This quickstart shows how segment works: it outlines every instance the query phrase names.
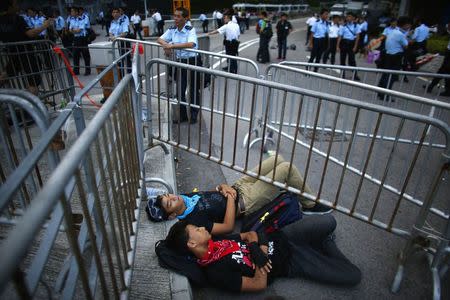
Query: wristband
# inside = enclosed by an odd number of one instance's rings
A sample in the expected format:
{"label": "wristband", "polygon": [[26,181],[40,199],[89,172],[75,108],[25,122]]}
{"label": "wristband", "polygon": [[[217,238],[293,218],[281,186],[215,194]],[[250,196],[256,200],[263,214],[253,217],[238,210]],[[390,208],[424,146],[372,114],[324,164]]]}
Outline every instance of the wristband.
{"label": "wristband", "polygon": [[266,234],[262,231],[258,231],[257,233],[259,245],[263,245],[267,246],[268,244],[268,239]]}
{"label": "wristband", "polygon": [[253,261],[258,267],[262,267],[266,265],[268,261],[268,258],[265,253],[261,250],[260,246],[255,242],[253,242],[249,244],[249,247]]}

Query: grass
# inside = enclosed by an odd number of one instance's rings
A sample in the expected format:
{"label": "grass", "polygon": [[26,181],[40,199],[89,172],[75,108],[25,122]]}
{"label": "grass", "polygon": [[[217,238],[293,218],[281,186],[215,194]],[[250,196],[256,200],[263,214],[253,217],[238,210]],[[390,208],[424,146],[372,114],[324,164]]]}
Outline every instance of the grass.
{"label": "grass", "polygon": [[438,53],[443,54],[445,51],[447,47],[449,39],[448,35],[439,35],[435,34],[429,38],[427,42],[427,48],[428,52],[433,53]]}

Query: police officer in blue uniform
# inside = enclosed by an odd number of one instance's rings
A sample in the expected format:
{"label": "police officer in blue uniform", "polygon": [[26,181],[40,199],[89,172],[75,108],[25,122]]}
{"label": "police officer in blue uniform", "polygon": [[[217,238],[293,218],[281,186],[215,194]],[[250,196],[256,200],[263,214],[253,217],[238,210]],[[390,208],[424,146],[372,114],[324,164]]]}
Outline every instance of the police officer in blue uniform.
{"label": "police officer in blue uniform", "polygon": [[[121,13],[121,9],[117,8],[113,8],[112,13],[113,20],[111,22],[109,29],[109,36],[110,40],[114,40],[120,37],[124,38],[128,36],[129,30],[129,24],[126,20]],[[121,56],[125,54],[131,47],[129,42],[119,41],[118,49]],[[126,58],[127,66],[127,73],[131,73],[131,58],[129,54]]]}
{"label": "police officer in blue uniform", "polygon": [[[337,50],[340,51],[340,65],[346,65],[346,60],[348,56],[348,64],[351,66],[356,66],[355,55],[357,51],[359,41],[360,27],[354,22],[356,17],[354,13],[350,12],[346,14],[346,23],[340,27],[338,36],[339,35],[337,43]],[[360,80],[355,71],[354,75],[354,79],[359,81],[359,79]],[[343,72],[343,77],[345,77],[345,72]]]}
{"label": "police officer in blue uniform", "polygon": [[[312,25],[309,43],[309,47],[312,48],[311,55],[309,60],[309,64],[315,61],[315,63],[320,63],[321,58],[323,53],[327,48],[329,24],[328,20],[329,10],[324,8],[320,13],[320,18]],[[313,69],[316,73],[317,68]]]}
{"label": "police officer in blue uniform", "polygon": [[[412,23],[409,17],[400,17],[398,20],[398,27],[390,32],[386,39],[385,46],[385,60],[383,66],[384,69],[399,70],[402,68],[402,63],[404,52],[408,45],[408,40],[405,34],[410,28]],[[379,87],[391,89],[394,82],[398,80],[398,75],[395,75],[387,73],[383,73],[383,74],[378,85]],[[381,101],[385,98],[383,93],[378,93],[378,97]]]}
{"label": "police officer in blue uniform", "polygon": [[[201,60],[197,53],[181,50],[184,48],[198,49],[198,42],[195,28],[186,24],[189,13],[185,8],[176,8],[174,15],[175,26],[170,27],[163,35],[158,38],[157,42],[161,44],[167,56],[172,55],[173,50],[177,61],[187,64],[201,66]],[[201,100],[199,91],[200,87],[200,76],[193,71],[189,71],[189,77],[191,81],[190,88],[190,104],[200,105]],[[181,98],[179,94],[181,101],[186,103],[185,91],[187,87],[188,72],[185,68],[178,71],[176,69],[173,74],[174,74],[176,82],[182,86],[176,90],[181,93]],[[180,105],[180,113],[179,122],[185,122],[196,123],[199,109],[191,106],[190,109],[190,116],[188,117],[186,105]],[[181,78],[176,78],[180,76],[181,74]]]}
{"label": "police officer in blue uniform", "polygon": [[79,76],[79,69],[80,55],[82,55],[85,63],[85,76],[90,75],[91,71],[90,67],[90,63],[91,57],[88,48],[87,31],[87,27],[86,20],[78,15],[78,9],[73,7],[71,10],[71,15],[72,17],[69,21],[68,27],[70,31],[74,36],[73,41],[74,50],[73,48],[74,68],[74,73]]}

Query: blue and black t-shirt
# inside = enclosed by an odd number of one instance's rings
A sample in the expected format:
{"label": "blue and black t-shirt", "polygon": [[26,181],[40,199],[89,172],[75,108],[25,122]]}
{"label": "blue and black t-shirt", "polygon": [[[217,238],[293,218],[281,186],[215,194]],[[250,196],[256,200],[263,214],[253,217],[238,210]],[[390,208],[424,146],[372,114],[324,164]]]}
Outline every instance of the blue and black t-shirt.
{"label": "blue and black t-shirt", "polygon": [[223,195],[218,192],[214,191],[207,191],[203,192],[186,194],[184,195],[191,197],[194,195],[198,195],[201,197],[198,201],[195,207],[191,213],[186,216],[185,220],[189,223],[195,225],[199,227],[205,227],[210,233],[214,223],[223,223],[225,215],[227,203],[227,199]]}

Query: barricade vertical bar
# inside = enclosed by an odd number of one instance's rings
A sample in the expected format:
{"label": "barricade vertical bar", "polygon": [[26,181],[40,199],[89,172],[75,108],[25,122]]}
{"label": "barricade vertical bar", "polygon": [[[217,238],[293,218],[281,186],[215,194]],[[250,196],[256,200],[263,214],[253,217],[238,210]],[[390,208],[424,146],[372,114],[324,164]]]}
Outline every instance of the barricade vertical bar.
{"label": "barricade vertical bar", "polygon": [[236,153],[238,145],[237,142],[238,131],[239,121],[240,112],[241,102],[241,81],[238,81],[237,91],[238,91],[237,97],[236,112],[235,112],[237,117],[236,118],[235,124],[234,141],[233,145],[234,145],[232,157],[232,165],[234,166],[236,163]]}
{"label": "barricade vertical bar", "polygon": [[273,172],[272,181],[275,181],[276,171],[277,162],[279,155],[280,145],[282,137],[281,135],[283,126],[284,120],[285,109],[286,105],[287,91],[284,91],[283,94],[281,112],[280,119],[280,123],[279,127],[278,138],[275,153],[275,159]]}
{"label": "barricade vertical bar", "polygon": [[388,225],[389,228],[391,228],[394,221],[394,219],[397,213],[400,206],[401,201],[406,190],[406,188],[408,184],[416,162],[422,148],[424,140],[428,131],[429,127],[428,123],[424,128],[423,131],[419,145],[418,145],[412,161],[408,169],[408,171],[404,182],[402,186],[400,194]]}
{"label": "barricade vertical bar", "polygon": [[314,147],[314,145],[316,137],[316,133],[317,125],[321,109],[322,101],[323,100],[319,98],[316,112],[314,124],[313,131],[311,139],[311,142],[309,146],[309,150],[305,172],[303,184],[301,189],[303,193],[305,191],[305,187],[309,171],[310,164],[312,155],[312,150]]}
{"label": "barricade vertical bar", "polygon": [[[125,269],[127,266],[126,237],[124,236],[126,229],[126,218],[122,209],[119,203],[121,200],[116,187],[119,185],[120,179],[115,180],[115,176],[119,175],[113,171],[114,163],[115,158],[111,159],[109,148],[107,142],[108,141],[106,129],[107,131],[107,127],[105,126],[101,131],[103,146],[103,150],[106,156],[108,173],[111,184],[112,198],[119,231],[119,235],[121,247]],[[119,263],[121,290],[125,289],[125,283],[123,273],[122,259],[120,256],[120,247],[116,239],[115,243],[116,251],[116,258]],[[112,218],[110,218],[111,227],[114,232],[116,227],[113,222]]]}
{"label": "barricade vertical bar", "polygon": [[[366,172],[370,162],[371,154],[373,150],[375,143],[375,141],[381,122],[383,114],[379,114],[375,128],[373,132],[371,141],[366,159],[362,172],[362,175],[359,181],[357,189],[351,210],[350,210],[352,214],[354,213],[361,189]],[[349,148],[347,154],[349,154],[350,153],[350,149]],[[401,128],[400,127],[398,133],[399,134],[401,130]],[[346,158],[347,160],[347,155]]]}
{"label": "barricade vertical bar", "polygon": [[[384,169],[384,173],[382,177],[380,185],[378,189],[372,209],[369,219],[370,221],[372,220],[376,210],[381,193],[389,171],[394,154],[394,153],[397,148],[399,138],[404,125],[404,119],[402,119],[398,127],[393,145],[392,145],[386,165]],[[359,195],[359,189],[358,191],[358,197]]]}
{"label": "barricade vertical bar", "polygon": [[[286,177],[290,177],[291,175],[292,168],[294,156],[296,148],[298,135],[300,128],[301,117],[303,105],[304,96],[302,95],[300,95],[300,101],[298,110],[296,123],[294,135],[293,145],[291,153],[290,161],[289,165],[288,176]],[[287,181],[285,185],[286,187],[287,185]]]}
{"label": "barricade vertical bar", "polygon": [[[333,207],[337,206],[340,195],[341,190],[343,181],[345,175],[346,167],[348,164],[351,148],[352,147],[358,121],[359,120],[360,108],[357,108],[357,109],[353,124],[352,132],[345,157],[341,174],[339,181],[338,188],[336,193],[335,200],[333,203]],[[381,119],[381,115],[379,113],[377,124],[379,123]]]}
{"label": "barricade vertical bar", "polygon": [[[89,210],[86,204],[87,200],[83,186],[79,170],[75,172],[76,183],[80,197],[81,206],[87,227],[89,238],[92,241],[96,240],[94,229],[91,218],[91,215],[89,214]],[[93,249],[93,254],[95,263],[100,276],[100,283],[103,293],[103,297],[107,298],[108,290],[106,285],[106,281],[103,270],[99,252],[96,243],[92,242],[91,246]],[[95,280],[91,281],[90,286],[91,291],[95,291],[96,277]],[[90,157],[86,158],[90,161]],[[90,167],[91,162],[88,162]],[[106,237],[103,233],[103,237],[106,238]],[[90,156],[90,154],[87,155]],[[100,212],[101,215],[101,209]]]}
{"label": "barricade vertical bar", "polygon": [[225,128],[226,120],[227,100],[228,80],[229,79],[225,78],[224,88],[223,103],[222,121],[221,136],[221,144],[220,161],[224,160],[223,159],[224,148]]}
{"label": "barricade vertical bar", "polygon": [[[250,143],[251,135],[253,131],[253,118],[251,117],[249,123],[248,140],[246,144],[247,148],[246,150],[246,154],[244,170],[247,171],[248,169],[248,163],[249,155]],[[257,92],[257,88],[256,84],[253,84],[253,90],[251,103],[251,107],[250,116],[252,116],[254,115],[255,104],[255,100]]]}
{"label": "barricade vertical bar", "polygon": [[261,174],[261,169],[262,165],[263,155],[265,151],[266,135],[266,131],[269,113],[269,108],[271,104],[270,100],[271,98],[272,93],[272,89],[270,87],[267,93],[267,98],[263,96],[263,99],[266,99],[263,108],[265,109],[263,123],[262,139],[261,144],[259,160],[258,176],[262,175]]}
{"label": "barricade vertical bar", "polygon": [[208,158],[210,158],[212,153],[212,137],[213,135],[211,134],[213,131],[214,109],[214,105],[215,99],[214,94],[215,96],[214,90],[215,92],[215,83],[216,81],[214,77],[212,77],[211,80],[211,85],[212,89],[210,103],[211,103],[210,118],[210,126],[209,130],[210,130],[208,150]]}
{"label": "barricade vertical bar", "polygon": [[328,145],[327,154],[325,160],[321,178],[319,187],[318,192],[316,197],[316,201],[321,198],[320,197],[322,192],[323,185],[325,178],[331,151],[333,144],[338,119],[340,111],[341,104],[339,103],[338,102],[337,107],[335,113],[330,141]]}

